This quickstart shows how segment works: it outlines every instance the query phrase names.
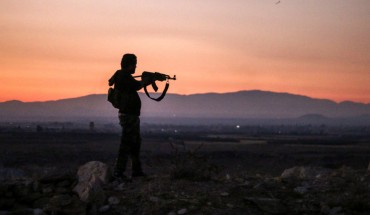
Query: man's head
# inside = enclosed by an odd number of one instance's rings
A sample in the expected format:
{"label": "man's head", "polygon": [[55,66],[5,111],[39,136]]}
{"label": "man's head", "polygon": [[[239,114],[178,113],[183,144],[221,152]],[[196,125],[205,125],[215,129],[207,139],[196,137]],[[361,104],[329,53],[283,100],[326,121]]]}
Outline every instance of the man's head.
{"label": "man's head", "polygon": [[130,74],[134,74],[135,72],[137,61],[137,57],[133,54],[124,54],[121,61],[121,69],[130,72]]}

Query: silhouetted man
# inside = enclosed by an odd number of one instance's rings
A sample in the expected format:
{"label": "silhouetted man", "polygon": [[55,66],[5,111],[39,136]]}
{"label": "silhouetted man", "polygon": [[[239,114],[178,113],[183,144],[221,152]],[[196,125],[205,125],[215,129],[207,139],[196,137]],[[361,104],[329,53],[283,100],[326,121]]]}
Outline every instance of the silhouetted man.
{"label": "silhouetted man", "polygon": [[140,119],[139,119],[141,108],[141,101],[137,92],[143,87],[148,85],[155,81],[150,77],[142,77],[142,81],[135,80],[132,74],[134,74],[136,69],[137,59],[134,54],[126,54],[122,56],[121,65],[121,69],[116,72],[113,77],[115,87],[121,94],[119,109],[119,121],[122,128],[121,141],[118,155],[114,169],[114,177],[117,179],[126,179],[125,172],[128,159],[130,156],[132,163],[132,177],[136,177],[145,176],[141,166],[140,157],[141,138],[140,133]]}

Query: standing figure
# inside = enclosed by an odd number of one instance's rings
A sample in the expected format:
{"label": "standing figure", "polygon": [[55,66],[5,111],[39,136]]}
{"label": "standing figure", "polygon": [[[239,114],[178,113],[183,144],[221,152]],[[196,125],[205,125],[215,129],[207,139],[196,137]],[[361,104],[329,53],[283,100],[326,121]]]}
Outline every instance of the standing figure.
{"label": "standing figure", "polygon": [[141,140],[140,129],[140,121],[141,101],[137,91],[146,86],[154,82],[153,77],[142,77],[142,81],[135,80],[132,75],[135,73],[137,62],[137,57],[133,54],[124,54],[121,61],[121,69],[116,72],[113,77],[112,77],[116,88],[120,93],[119,114],[119,122],[122,128],[121,141],[118,156],[114,168],[114,178],[123,180],[127,179],[126,175],[124,174],[126,169],[128,158],[131,158],[132,168],[132,177],[140,177],[145,176],[141,166],[140,157]]}

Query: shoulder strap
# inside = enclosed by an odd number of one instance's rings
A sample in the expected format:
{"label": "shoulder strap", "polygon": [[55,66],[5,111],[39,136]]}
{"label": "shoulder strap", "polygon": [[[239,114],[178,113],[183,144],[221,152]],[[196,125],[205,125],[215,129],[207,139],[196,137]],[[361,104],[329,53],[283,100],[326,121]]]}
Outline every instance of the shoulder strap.
{"label": "shoulder strap", "polygon": [[108,85],[110,86],[114,86],[113,85],[115,82],[115,78],[116,74],[121,70],[117,70],[108,81]]}
{"label": "shoulder strap", "polygon": [[167,82],[163,91],[161,95],[162,96],[160,96],[157,98],[152,98],[149,94],[147,90],[147,86],[144,87],[144,90],[147,96],[151,99],[159,102],[160,101],[164,98],[169,87],[169,82]]}

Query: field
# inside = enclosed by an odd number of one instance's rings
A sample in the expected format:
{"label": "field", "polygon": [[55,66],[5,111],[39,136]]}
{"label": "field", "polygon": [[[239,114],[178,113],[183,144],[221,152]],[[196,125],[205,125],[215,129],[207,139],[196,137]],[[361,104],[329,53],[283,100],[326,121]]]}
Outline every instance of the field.
{"label": "field", "polygon": [[[142,147],[141,156],[144,170],[150,176],[143,179],[134,179],[129,183],[112,180],[100,186],[91,190],[95,200],[83,201],[74,189],[78,183],[76,172],[80,166],[90,161],[101,161],[112,167],[118,151],[120,135],[119,129],[96,125],[85,128],[76,126],[48,129],[30,125],[24,126],[0,127],[0,194],[0,214],[213,214],[366,214],[370,209],[370,175],[367,169],[370,161],[370,137],[368,127],[283,126],[195,126],[153,125],[143,124],[142,129]],[[22,175],[26,179],[16,180],[8,177]]]}
{"label": "field", "polygon": [[[276,127],[257,127],[251,126],[242,130],[236,130],[228,126],[201,126],[143,125],[142,130],[142,158],[145,170],[150,173],[165,172],[175,154],[184,153],[190,153],[205,157],[224,171],[247,171],[253,173],[260,173],[272,175],[279,175],[284,169],[294,166],[318,166],[332,168],[338,168],[342,166],[347,166],[356,169],[366,169],[370,159],[370,134],[367,128],[326,128],[325,133],[322,132],[322,128],[311,128],[308,132],[306,127],[280,129]],[[5,167],[22,168],[49,168],[66,169],[76,168],[88,161],[97,160],[113,165],[119,146],[120,132],[114,131],[73,129],[65,131],[46,131],[38,132],[34,129],[30,131],[24,130],[9,130],[0,133],[0,164]]]}

